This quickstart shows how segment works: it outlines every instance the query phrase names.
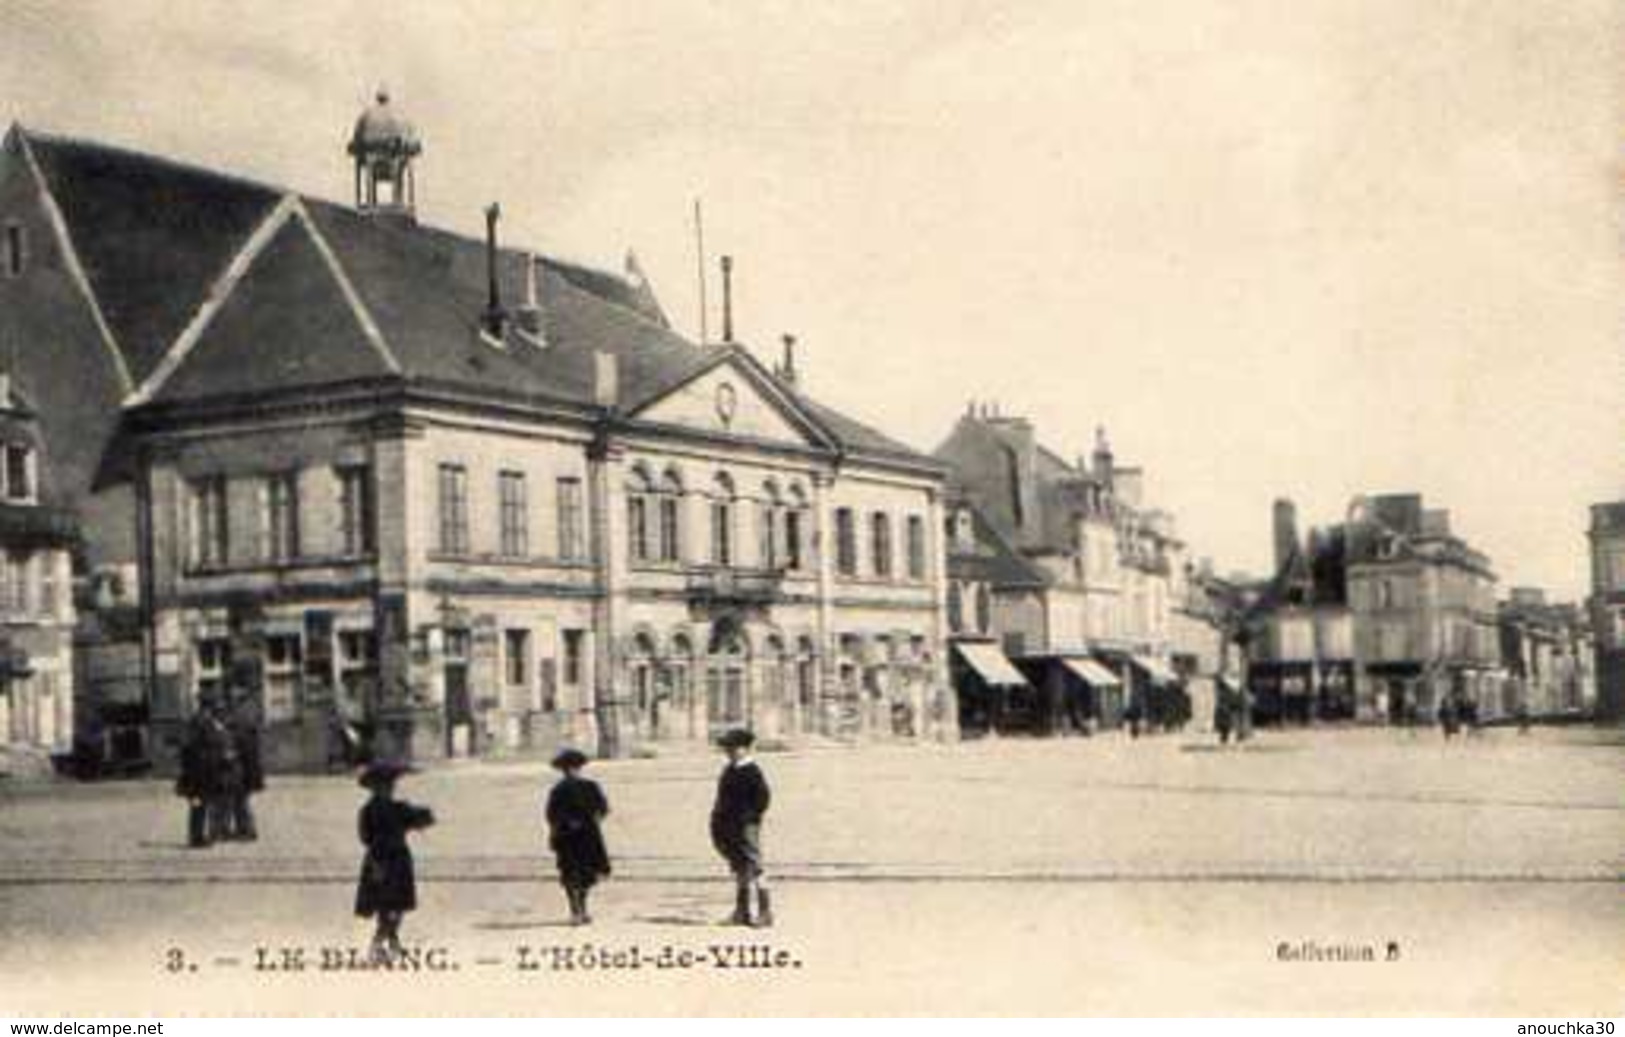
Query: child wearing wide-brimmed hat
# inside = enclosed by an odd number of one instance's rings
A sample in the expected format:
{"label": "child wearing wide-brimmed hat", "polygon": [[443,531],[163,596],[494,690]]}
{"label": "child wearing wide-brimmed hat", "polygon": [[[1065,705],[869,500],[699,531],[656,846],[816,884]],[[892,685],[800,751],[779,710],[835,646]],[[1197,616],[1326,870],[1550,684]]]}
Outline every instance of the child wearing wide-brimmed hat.
{"label": "child wearing wide-brimmed hat", "polygon": [[405,762],[383,760],[370,763],[358,776],[358,783],[372,793],[357,815],[358,835],[365,849],[356,891],[355,912],[359,917],[376,917],[376,928],[371,947],[374,963],[387,963],[401,952],[400,927],[404,914],[417,908],[414,862],[407,840],[408,833],[434,824],[432,811],[394,798],[395,784],[401,776],[415,771]]}
{"label": "child wearing wide-brimmed hat", "polygon": [[591,922],[587,904],[589,892],[599,879],[611,875],[611,865],[601,830],[601,821],[609,812],[608,801],[599,785],[580,773],[589,761],[585,753],[573,748],[564,748],[555,755],[551,765],[562,774],[550,791],[545,808],[545,817],[549,830],[549,846],[554,852],[561,885],[566,893],[572,925],[585,925]]}
{"label": "child wearing wide-brimmed hat", "polygon": [[[736,883],[736,907],[728,923],[766,927],[773,925],[770,897],[764,872],[761,844],[761,824],[771,799],[770,789],[760,767],[749,755],[755,737],[749,729],[734,728],[721,735],[716,742],[726,753],[728,760],[719,778],[716,799],[709,823],[713,845],[728,863]],[[757,909],[754,919],[751,912],[753,892]]]}

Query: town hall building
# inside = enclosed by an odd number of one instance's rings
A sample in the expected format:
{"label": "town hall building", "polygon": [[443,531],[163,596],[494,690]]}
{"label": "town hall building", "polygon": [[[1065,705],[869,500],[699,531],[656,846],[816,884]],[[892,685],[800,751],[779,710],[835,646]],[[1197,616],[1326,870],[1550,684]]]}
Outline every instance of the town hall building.
{"label": "town hall building", "polygon": [[361,731],[378,749],[421,757],[541,752],[568,742],[608,755],[709,738],[727,725],[750,724],[763,739],[953,736],[944,631],[943,465],[808,397],[789,352],[771,368],[735,341],[695,344],[675,332],[635,261],[617,275],[503,245],[495,204],[482,242],[416,220],[418,136],[383,92],[352,132],[355,204],[344,205],[148,155],[14,127],[0,152],[0,220],[21,243],[19,270],[0,284],[0,329],[19,343],[16,381],[36,402],[88,545],[81,575],[111,574],[139,611],[143,682],[157,753],[204,694],[239,684],[259,695],[273,767],[316,768],[333,756],[335,730]]}

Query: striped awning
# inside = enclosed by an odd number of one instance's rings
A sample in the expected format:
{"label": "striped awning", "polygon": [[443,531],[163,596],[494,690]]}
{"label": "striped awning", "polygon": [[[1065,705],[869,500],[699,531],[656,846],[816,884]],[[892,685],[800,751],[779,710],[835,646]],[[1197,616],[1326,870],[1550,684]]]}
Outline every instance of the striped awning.
{"label": "striped awning", "polygon": [[1163,684],[1173,684],[1178,683],[1179,677],[1166,663],[1153,657],[1134,654],[1130,656],[1131,663],[1144,672],[1153,682]]}
{"label": "striped awning", "polygon": [[989,686],[1021,686],[1027,683],[1025,679],[996,645],[988,643],[961,642],[953,645],[962,658]]}
{"label": "striped awning", "polygon": [[1064,657],[1059,660],[1065,667],[1092,687],[1114,687],[1122,685],[1120,679],[1103,665],[1091,659],[1078,657]]}

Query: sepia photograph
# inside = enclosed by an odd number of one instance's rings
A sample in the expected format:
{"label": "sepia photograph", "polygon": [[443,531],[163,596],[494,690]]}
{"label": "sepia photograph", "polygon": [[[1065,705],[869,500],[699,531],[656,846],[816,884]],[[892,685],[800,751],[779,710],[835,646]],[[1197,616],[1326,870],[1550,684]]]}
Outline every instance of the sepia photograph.
{"label": "sepia photograph", "polygon": [[1625,1015],[1625,5],[1613,0],[996,0],[321,2],[0,1],[0,1016],[45,1018],[294,1016],[1495,1017],[1595,1020]]}

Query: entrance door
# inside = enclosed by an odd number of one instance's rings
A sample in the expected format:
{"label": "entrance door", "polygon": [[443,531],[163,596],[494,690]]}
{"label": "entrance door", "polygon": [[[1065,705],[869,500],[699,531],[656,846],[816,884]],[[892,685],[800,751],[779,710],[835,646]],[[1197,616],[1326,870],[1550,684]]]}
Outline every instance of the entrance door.
{"label": "entrance door", "polygon": [[446,725],[446,752],[448,756],[471,756],[477,751],[474,734],[473,713],[468,679],[470,635],[467,631],[447,631],[445,637],[444,670]]}

